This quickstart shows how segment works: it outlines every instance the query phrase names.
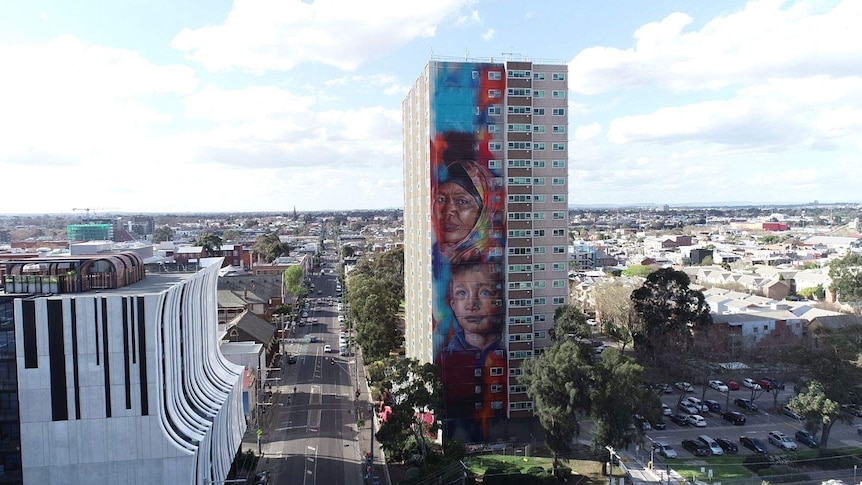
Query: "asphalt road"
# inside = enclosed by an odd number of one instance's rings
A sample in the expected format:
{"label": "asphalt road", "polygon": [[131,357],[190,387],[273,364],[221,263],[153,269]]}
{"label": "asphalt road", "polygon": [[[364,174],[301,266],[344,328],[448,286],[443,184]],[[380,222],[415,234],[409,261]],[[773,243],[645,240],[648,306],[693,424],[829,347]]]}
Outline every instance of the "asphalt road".
{"label": "asphalt road", "polygon": [[[337,303],[315,305],[314,300],[335,296],[336,279],[334,275],[320,276],[319,272],[311,278],[315,288],[309,296],[309,318],[313,321],[303,326],[294,326],[289,336],[283,343],[285,355],[297,356],[296,364],[283,363],[281,381],[268,420],[264,419],[262,446],[266,459],[265,467],[272,473],[272,484],[333,485],[357,485],[362,483],[362,454],[357,441],[355,390],[356,364],[353,356],[338,356],[339,325],[337,319]],[[328,344],[334,351],[326,354],[323,347]]]}

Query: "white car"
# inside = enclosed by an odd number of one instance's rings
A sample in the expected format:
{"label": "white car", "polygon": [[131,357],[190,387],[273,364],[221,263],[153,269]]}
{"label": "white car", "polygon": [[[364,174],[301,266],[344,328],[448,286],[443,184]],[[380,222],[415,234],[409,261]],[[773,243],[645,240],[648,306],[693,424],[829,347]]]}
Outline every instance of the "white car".
{"label": "white car", "polygon": [[687,402],[680,402],[678,406],[679,410],[687,414],[696,415],[701,410],[693,405]]}
{"label": "white car", "polygon": [[338,320],[339,322],[343,322],[345,321],[345,317],[342,315],[338,315],[337,321]]}
{"label": "white car", "polygon": [[332,352],[332,348],[330,344],[329,346],[328,344],[324,346],[324,351],[325,353],[329,353]]}
{"label": "white car", "polygon": [[742,380],[742,385],[747,388],[756,390],[760,390],[761,386],[751,378],[746,378]]}
{"label": "white car", "polygon": [[727,392],[729,391],[729,387],[721,381],[719,380],[710,380],[709,383],[709,387],[720,392]]}
{"label": "white car", "polygon": [[671,408],[665,404],[662,404],[661,407],[663,416],[669,416],[673,415],[673,412]]}
{"label": "white car", "polygon": [[656,441],[654,446],[658,453],[666,458],[672,459],[678,456],[674,448],[669,444],[665,442],[661,441]]}
{"label": "white car", "polygon": [[793,451],[797,450],[797,446],[795,442],[788,436],[778,431],[771,431],[768,435],[768,441],[772,444],[786,451]]}
{"label": "white car", "polygon": [[675,387],[676,387],[682,391],[687,392],[694,392],[694,388],[693,387],[690,383],[686,382],[682,381],[684,382],[677,382],[675,383]]}
{"label": "white car", "polygon": [[707,411],[709,410],[705,403],[703,403],[700,399],[690,396],[685,398],[682,402],[690,405],[698,409],[698,411]]}
{"label": "white car", "polygon": [[693,414],[688,416],[687,420],[690,425],[697,427],[706,427],[707,423],[705,419],[701,416],[697,414]]}

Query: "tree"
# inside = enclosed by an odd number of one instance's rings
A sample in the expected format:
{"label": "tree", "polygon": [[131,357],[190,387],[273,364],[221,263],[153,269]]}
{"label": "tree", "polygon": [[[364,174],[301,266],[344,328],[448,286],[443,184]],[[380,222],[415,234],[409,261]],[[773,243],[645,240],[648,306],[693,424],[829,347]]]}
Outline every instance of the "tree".
{"label": "tree", "polygon": [[241,233],[235,230],[228,230],[224,232],[223,236],[223,240],[226,241],[234,241],[238,240],[241,236]]}
{"label": "tree", "polygon": [[693,341],[693,333],[698,332],[704,334],[699,337],[708,339],[708,328],[711,323],[709,307],[702,292],[689,289],[690,279],[686,273],[669,268],[662,268],[650,274],[642,286],[634,291],[631,296],[639,321],[633,332],[634,347],[637,355],[652,366],[664,366],[670,364],[672,359],[685,354]]}
{"label": "tree", "polygon": [[621,352],[632,342],[632,333],[638,320],[631,297],[632,292],[641,284],[639,278],[607,278],[596,284],[593,291],[597,316],[605,327],[622,343]]}
{"label": "tree", "polygon": [[571,440],[578,435],[580,430],[579,416],[590,411],[589,349],[573,340],[562,340],[546,348],[542,354],[527,360],[521,365],[522,373],[518,382],[527,386],[527,393],[535,402],[535,412],[546,433],[546,444],[552,453],[554,470],[558,467],[560,456],[569,452]]}
{"label": "tree", "polygon": [[818,285],[815,287],[809,287],[803,288],[797,291],[797,295],[801,296],[807,299],[818,300],[822,300],[825,296],[825,291],[822,285]]}
{"label": "tree", "polygon": [[829,269],[829,275],[832,280],[830,288],[836,296],[836,300],[844,302],[855,302],[862,301],[862,255],[850,252],[843,257],[832,262]]}
{"label": "tree", "polygon": [[161,242],[168,241],[172,240],[173,236],[173,232],[169,226],[162,226],[154,229],[153,236],[153,243],[157,244]]}
{"label": "tree", "polygon": [[384,377],[380,385],[384,395],[383,402],[391,408],[386,421],[375,435],[391,459],[400,461],[411,452],[411,445],[415,445],[422,457],[426,458],[429,452],[425,442],[426,433],[437,431],[437,420],[429,426],[416,418],[418,412],[431,412],[438,417],[442,416],[443,407],[441,398],[443,391],[438,366],[429,363],[421,364],[415,359],[397,359],[387,358],[383,365]]}
{"label": "tree", "polygon": [[815,436],[822,429],[820,441],[820,450],[824,450],[828,444],[828,440],[832,425],[841,418],[842,414],[839,403],[828,398],[825,392],[823,384],[816,380],[809,382],[807,388],[802,392],[789,400],[788,407],[805,418],[805,428]]}
{"label": "tree", "polygon": [[289,245],[286,243],[282,243],[278,235],[274,233],[269,233],[258,236],[253,247],[253,253],[263,258],[268,263],[270,263],[280,256],[285,256],[289,255]]}
{"label": "tree", "polygon": [[586,322],[586,318],[583,313],[580,307],[573,305],[566,305],[556,308],[554,316],[554,321],[555,325],[551,332],[551,337],[556,340],[563,340],[569,337],[576,337],[585,338],[590,336],[590,329]]}
{"label": "tree", "polygon": [[354,270],[350,272],[347,286],[350,305],[350,319],[354,321],[357,332],[357,341],[368,359],[381,359],[403,345],[403,336],[397,326],[398,313],[404,297],[403,258],[403,250],[398,249],[379,254],[371,253],[358,262]]}
{"label": "tree", "polygon": [[862,343],[862,324],[851,324],[839,329],[818,328],[813,332],[816,343],[816,350],[801,347],[786,354],[797,364],[806,370],[805,374],[811,378],[812,383],[800,390],[799,394],[791,400],[791,409],[811,417],[813,421],[822,424],[821,449],[826,448],[832,425],[839,420],[849,422],[852,418],[849,414],[836,412],[830,403],[848,403],[859,397],[857,390],[862,383],[862,374],[858,365]]}
{"label": "tree", "polygon": [[342,247],[342,253],[343,257],[347,258],[351,258],[354,255],[354,251],[353,247],[349,245],[346,245]]}
{"label": "tree", "polygon": [[220,251],[223,241],[219,236],[211,233],[206,233],[199,237],[195,243],[196,246],[201,246],[208,257],[214,257],[218,251]]}
{"label": "tree", "polygon": [[712,256],[705,256],[699,265],[704,266],[710,266],[714,264],[714,261]]}
{"label": "tree", "polygon": [[659,398],[653,391],[642,386],[643,378],[643,368],[631,359],[622,355],[616,349],[610,348],[602,352],[602,356],[593,368],[591,401],[594,420],[593,437],[594,447],[598,449],[608,445],[619,448],[625,448],[634,442],[642,440],[643,428],[634,424],[634,414],[639,414],[649,421],[655,422],[661,415]]}
{"label": "tree", "polygon": [[622,271],[622,276],[631,277],[638,276],[645,277],[651,273],[653,269],[649,266],[643,265],[631,265]]}
{"label": "tree", "polygon": [[283,276],[283,280],[286,293],[292,295],[299,297],[307,296],[308,290],[302,285],[303,271],[302,267],[298,265],[294,265],[285,270]]}

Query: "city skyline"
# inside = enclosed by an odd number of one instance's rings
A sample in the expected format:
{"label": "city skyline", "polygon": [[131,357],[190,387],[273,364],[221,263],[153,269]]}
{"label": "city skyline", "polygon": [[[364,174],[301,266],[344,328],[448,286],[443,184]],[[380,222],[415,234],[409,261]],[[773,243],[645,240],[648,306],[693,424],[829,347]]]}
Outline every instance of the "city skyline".
{"label": "city skyline", "polygon": [[177,6],[166,2],[131,5],[25,3],[0,6],[0,60],[11,75],[0,80],[0,126],[5,137],[0,149],[4,213],[71,213],[73,208],[92,208],[93,212],[262,212],[402,208],[401,102],[430,56],[504,60],[508,58],[553,59],[569,65],[569,206],[729,204],[739,202],[771,204],[858,202],[858,134],[862,119],[862,36],[854,26],[862,16],[862,4],[848,1],[740,1],[700,4],[624,1],[591,5],[556,0],[528,7],[511,2],[456,0],[419,4],[295,0],[280,2],[219,2]]}

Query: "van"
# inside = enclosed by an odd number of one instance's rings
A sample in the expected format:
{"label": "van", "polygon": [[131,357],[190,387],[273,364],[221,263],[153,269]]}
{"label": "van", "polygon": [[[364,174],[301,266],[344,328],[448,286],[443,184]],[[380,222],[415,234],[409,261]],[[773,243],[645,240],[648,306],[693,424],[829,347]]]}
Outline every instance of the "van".
{"label": "van", "polygon": [[723,450],[721,447],[714,439],[707,435],[701,435],[700,435],[697,440],[704,444],[709,448],[711,454],[716,456],[723,455]]}

